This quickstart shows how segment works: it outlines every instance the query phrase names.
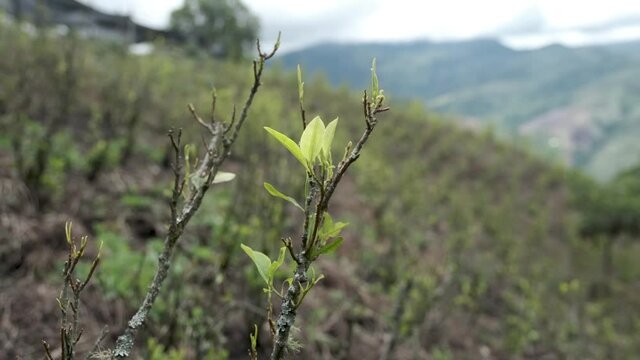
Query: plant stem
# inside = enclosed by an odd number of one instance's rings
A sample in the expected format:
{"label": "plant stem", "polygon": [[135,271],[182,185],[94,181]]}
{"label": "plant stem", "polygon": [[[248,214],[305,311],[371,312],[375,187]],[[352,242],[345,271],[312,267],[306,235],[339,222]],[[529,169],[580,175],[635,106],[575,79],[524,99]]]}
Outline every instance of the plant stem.
{"label": "plant stem", "polygon": [[310,265],[310,263],[304,250],[299,253],[300,263],[297,265],[292,283],[288,288],[282,301],[281,310],[280,314],[276,323],[276,331],[273,350],[271,356],[271,360],[276,360],[283,359],[285,350],[287,345],[291,328],[295,323],[299,297],[303,288],[307,285],[308,281],[306,273]]}
{"label": "plant stem", "polygon": [[[143,326],[152,307],[168,275],[175,247],[188,223],[200,206],[203,198],[222,164],[230,154],[231,147],[237,138],[239,132],[248,115],[252,102],[259,89],[265,62],[273,56],[279,47],[279,41],[270,53],[262,53],[259,42],[257,44],[259,58],[253,61],[254,81],[239,118],[227,137],[225,125],[219,122],[204,123],[190,104],[189,109],[196,120],[211,133],[211,138],[208,142],[206,152],[195,175],[207,180],[195,187],[179,213],[177,207],[185,184],[184,161],[184,154],[182,153],[179,132],[176,139],[171,132],[170,136],[176,155],[175,174],[173,194],[170,201],[171,215],[171,222],[167,233],[165,237],[163,250],[158,260],[158,265],[152,281],[141,305],[129,321],[124,333],[117,339],[115,348],[112,353],[112,358],[126,358],[130,356],[138,329]],[[215,111],[215,96],[213,106]]]}
{"label": "plant stem", "polygon": [[[307,173],[308,189],[304,210],[305,217],[301,242],[301,251],[294,258],[297,264],[293,279],[282,301],[281,310],[276,323],[276,332],[271,356],[271,360],[278,360],[283,359],[289,338],[290,331],[296,320],[296,312],[302,301],[301,294],[307,293],[308,279],[306,274],[313,260],[313,252],[317,242],[318,230],[322,222],[324,213],[328,210],[329,201],[342,177],[350,165],[358,159],[361,151],[377,123],[376,113],[385,112],[389,108],[382,108],[382,102],[377,103],[374,108],[365,93],[363,99],[363,105],[366,128],[355,146],[339,164],[335,173],[325,188],[324,180],[319,180],[311,173]],[[315,215],[315,220],[311,229],[310,217]],[[315,213],[310,212],[315,199]]]}

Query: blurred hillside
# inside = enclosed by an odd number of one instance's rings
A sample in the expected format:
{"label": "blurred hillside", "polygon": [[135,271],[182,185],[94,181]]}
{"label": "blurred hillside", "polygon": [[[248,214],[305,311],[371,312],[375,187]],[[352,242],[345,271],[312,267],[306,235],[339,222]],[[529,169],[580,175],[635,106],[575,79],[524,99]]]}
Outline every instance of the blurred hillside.
{"label": "blurred hillside", "polygon": [[[380,82],[393,101],[362,156],[340,188],[333,205],[338,219],[350,222],[342,249],[319,262],[316,271],[325,275],[299,313],[297,340],[303,345],[296,359],[377,359],[391,336],[398,338],[392,359],[633,359],[640,351],[640,287],[639,244],[634,241],[638,205],[637,178],[634,172],[606,188],[577,173],[549,163],[499,139],[493,133],[460,129],[452,119],[426,110],[421,103],[396,100],[415,92],[397,90],[405,80],[408,88],[424,68],[408,60],[404,63],[379,55]],[[221,61],[161,44],[148,56],[134,56],[118,45],[55,35],[46,31],[29,32],[4,23],[0,29],[0,269],[0,348],[4,357],[42,358],[42,339],[53,341],[60,336],[57,300],[62,279],[59,275],[65,256],[64,222],[72,220],[75,234],[89,234],[93,254],[98,242],[104,242],[102,261],[80,304],[84,332],[78,347],[82,356],[90,350],[104,324],[111,329],[104,346],[110,347],[137,306],[152,276],[167,221],[172,172],[168,128],[180,127],[196,153],[202,153],[201,127],[191,119],[185,104],[192,102],[206,114],[212,84],[218,89],[218,116],[226,121],[253,81],[249,61]],[[281,245],[280,237],[297,235],[299,218],[286,203],[275,201],[262,189],[264,180],[298,195],[303,186],[292,173],[295,160],[266,135],[262,126],[270,126],[290,135],[300,132],[296,74],[272,66],[225,169],[237,174],[235,181],[215,186],[186,230],[166,285],[135,348],[138,359],[245,359],[254,322],[261,328],[258,349],[264,357],[270,346],[262,281],[240,247],[241,242],[273,256]],[[307,112],[328,119],[341,116],[336,143],[355,139],[363,123],[360,94],[332,87],[323,77],[307,77],[305,89]],[[361,52],[345,76],[366,79],[370,58]],[[483,82],[469,74],[447,92]],[[389,71],[395,67],[415,75],[403,80]],[[422,90],[435,96],[441,92],[432,80]],[[508,77],[519,71],[497,67],[490,71]],[[328,48],[316,57],[335,55],[336,48]],[[585,65],[597,63],[597,55],[586,56]],[[342,56],[348,60],[356,54],[344,47]],[[320,65],[304,60],[305,71]],[[497,46],[483,41],[475,46]]]}
{"label": "blurred hillside", "polygon": [[387,90],[395,96],[410,99],[418,99],[434,110],[454,114],[473,126],[494,124],[499,132],[531,137],[533,147],[541,153],[550,154],[582,169],[600,179],[610,179],[622,170],[629,168],[640,160],[640,110],[637,100],[640,92],[636,79],[640,78],[640,43],[625,43],[612,45],[572,48],[556,45],[534,50],[518,51],[508,48],[493,40],[473,40],[464,42],[438,43],[424,41],[403,43],[357,44],[329,44],[316,46],[283,56],[283,62],[289,68],[301,63],[310,71],[321,71],[336,85],[345,83],[355,88],[364,86],[368,67],[365,60],[374,57],[380,59],[379,73],[388,80]]}

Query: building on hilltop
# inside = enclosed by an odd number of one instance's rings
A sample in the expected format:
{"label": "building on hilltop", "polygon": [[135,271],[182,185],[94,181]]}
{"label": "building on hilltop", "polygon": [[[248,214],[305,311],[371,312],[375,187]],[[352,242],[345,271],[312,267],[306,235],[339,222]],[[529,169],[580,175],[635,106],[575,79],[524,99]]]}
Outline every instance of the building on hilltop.
{"label": "building on hilltop", "polygon": [[85,37],[96,38],[129,44],[152,41],[157,38],[164,38],[172,36],[169,32],[150,28],[136,23],[128,16],[108,14],[75,0],[0,0],[0,10],[4,10],[8,14],[17,19],[30,21],[38,25],[63,25]]}

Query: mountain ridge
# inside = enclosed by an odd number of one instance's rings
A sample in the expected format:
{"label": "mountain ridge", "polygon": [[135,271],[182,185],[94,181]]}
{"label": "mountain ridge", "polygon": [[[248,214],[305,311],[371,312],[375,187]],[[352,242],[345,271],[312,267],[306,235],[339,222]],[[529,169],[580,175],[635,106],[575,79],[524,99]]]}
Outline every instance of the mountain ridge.
{"label": "mountain ridge", "polygon": [[[556,44],[532,50],[516,50],[504,45],[497,39],[484,38],[455,42],[436,42],[427,40],[393,43],[376,42],[360,43],[325,43],[285,54],[281,60],[286,68],[301,64],[305,72],[323,72],[334,85],[346,84],[355,89],[367,85],[362,81],[370,70],[366,65],[372,57],[377,59],[379,77],[384,78],[389,93],[404,99],[417,99],[434,110],[451,114],[461,119],[492,123],[503,133],[531,137],[536,147],[543,153],[553,153],[565,162],[578,166],[600,179],[607,179],[640,160],[640,146],[631,148],[620,155],[621,134],[639,131],[634,124],[640,116],[640,106],[634,104],[634,99],[640,97],[640,90],[629,79],[640,78],[640,71],[636,65],[640,57],[640,41],[636,41],[579,47],[572,47]],[[550,118],[556,118],[552,126],[537,126],[534,124],[549,123]],[[602,154],[617,153],[615,160]]]}

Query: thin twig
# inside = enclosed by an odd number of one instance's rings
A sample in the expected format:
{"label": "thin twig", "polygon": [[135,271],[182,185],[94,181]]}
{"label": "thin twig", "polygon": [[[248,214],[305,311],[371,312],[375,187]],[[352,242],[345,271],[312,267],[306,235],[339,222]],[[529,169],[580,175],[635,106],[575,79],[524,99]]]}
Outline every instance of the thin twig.
{"label": "thin twig", "polygon": [[[88,236],[82,236],[79,243],[74,239],[71,232],[72,228],[71,223],[67,223],[65,227],[65,232],[68,249],[68,256],[64,266],[62,274],[64,281],[63,287],[57,300],[61,315],[61,319],[59,336],[60,336],[61,360],[73,360],[75,355],[75,347],[79,342],[84,330],[80,328],[80,297],[82,292],[92,278],[100,262],[100,250],[93,261],[88,273],[83,280],[77,278],[75,271],[77,265],[85,253],[88,243]],[[53,360],[48,343],[43,341],[45,352],[47,359]]]}
{"label": "thin twig", "polygon": [[213,126],[213,122],[210,124],[205,123],[203,119],[198,115],[193,104],[188,104],[188,108],[194,119],[195,120],[202,126],[206,129],[213,135],[214,131]]}
{"label": "thin twig", "polygon": [[231,119],[229,123],[230,124],[225,125],[224,135],[226,136],[228,133],[233,127],[236,120],[236,111],[237,109],[235,104],[234,103],[233,107]]}
{"label": "thin twig", "polygon": [[290,255],[294,261],[298,264],[300,263],[300,261],[297,256],[294,249],[290,238],[281,238],[281,240],[285,246],[287,248]]}
{"label": "thin twig", "polygon": [[50,349],[49,344],[45,341],[43,339],[42,343],[45,351],[45,355],[47,356],[47,360],[54,360],[54,359],[50,351]]}
{"label": "thin twig", "polygon": [[184,150],[181,145],[181,137],[182,131],[178,128],[177,134],[172,130],[169,131],[169,136],[175,155],[175,162],[173,166],[174,176],[174,185],[172,195],[170,202],[171,220],[173,226],[176,226],[177,212],[178,202],[183,191],[185,182],[184,164],[185,160]]}
{"label": "thin twig", "polygon": [[[190,195],[178,212],[178,202],[184,182],[184,171],[183,166],[184,156],[180,149],[179,142],[171,136],[174,152],[177,147],[176,153],[176,170],[173,193],[170,205],[172,214],[171,222],[164,241],[164,247],[158,259],[158,264],[152,281],[141,305],[129,321],[124,333],[118,337],[115,347],[112,352],[113,358],[126,358],[130,356],[138,330],[143,326],[152,307],[168,275],[175,247],[181,236],[185,227],[198,209],[206,192],[211,185],[221,165],[228,156],[242,126],[248,116],[249,110],[260,85],[265,62],[274,55],[279,46],[279,40],[271,53],[267,54],[262,52],[257,41],[258,59],[253,62],[254,76],[254,82],[238,120],[232,128],[231,132],[227,137],[224,124],[213,121],[209,124],[205,123],[195,110],[194,106],[189,104],[188,108],[195,120],[209,131],[211,137],[206,147],[206,151],[198,168],[192,175],[205,179],[203,183],[194,186]],[[215,95],[212,100],[212,110],[215,110]],[[218,152],[221,143],[224,151]],[[232,115],[232,121],[236,117]]]}
{"label": "thin twig", "polygon": [[370,104],[371,104],[367,98],[367,93],[365,89],[363,100],[363,111],[365,119],[366,128],[358,141],[347,157],[340,162],[328,187],[325,196],[323,207],[326,207],[342,177],[352,163],[356,161],[359,157],[362,149],[373,131],[377,122],[376,114],[383,111],[388,111],[390,108],[382,108],[382,103],[378,103],[375,109],[371,110]]}
{"label": "thin twig", "polygon": [[216,108],[217,96],[216,89],[214,88],[213,87],[212,94],[211,112],[210,117],[210,124],[214,124],[216,122],[215,119],[215,112]]}
{"label": "thin twig", "polygon": [[97,267],[100,261],[100,257],[98,256],[93,261],[88,274],[84,281],[80,284],[78,291],[79,292],[83,290],[89,282],[94,274]]}
{"label": "thin twig", "polygon": [[230,135],[226,137],[224,142],[226,153],[235,141],[244,122],[248,116],[248,112],[252,104],[254,98],[261,84],[261,78],[265,62],[274,56],[280,45],[280,34],[279,34],[275,45],[271,53],[267,54],[263,53],[260,48],[260,43],[258,39],[256,43],[258,50],[258,59],[253,61],[254,82],[249,94],[241,111],[241,113]]}

